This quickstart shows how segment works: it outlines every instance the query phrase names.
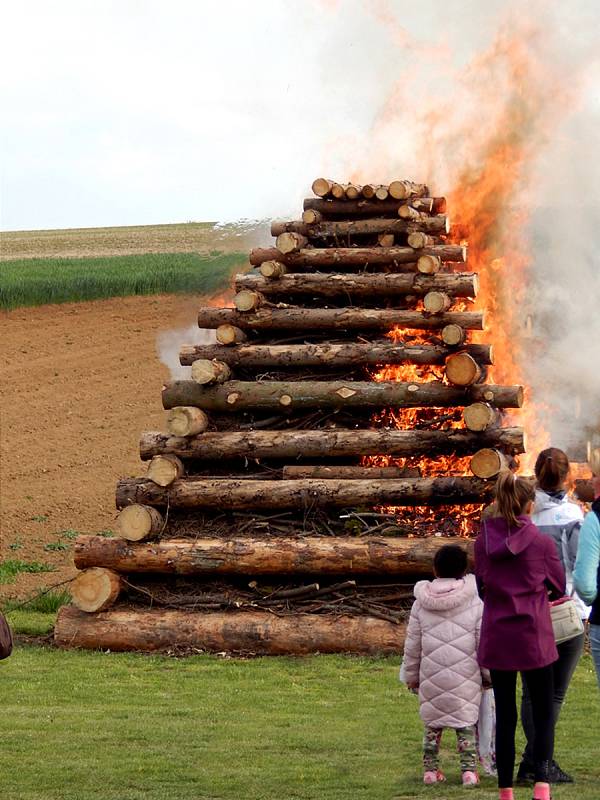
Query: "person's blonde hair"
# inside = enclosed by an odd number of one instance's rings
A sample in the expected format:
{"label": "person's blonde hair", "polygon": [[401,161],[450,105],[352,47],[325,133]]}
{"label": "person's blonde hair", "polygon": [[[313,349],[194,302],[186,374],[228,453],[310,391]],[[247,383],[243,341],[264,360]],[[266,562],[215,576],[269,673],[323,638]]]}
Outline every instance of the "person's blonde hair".
{"label": "person's blonde hair", "polygon": [[519,523],[517,517],[523,513],[529,502],[535,500],[535,486],[531,479],[518,476],[507,470],[499,474],[495,488],[495,497],[498,514],[505,519],[510,527],[517,527]]}

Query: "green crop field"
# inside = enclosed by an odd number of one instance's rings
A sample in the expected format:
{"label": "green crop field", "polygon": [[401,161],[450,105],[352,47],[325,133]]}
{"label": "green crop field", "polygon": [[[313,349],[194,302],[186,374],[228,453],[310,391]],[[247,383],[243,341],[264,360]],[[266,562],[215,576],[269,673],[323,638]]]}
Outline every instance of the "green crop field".
{"label": "green crop field", "polygon": [[119,296],[183,292],[211,294],[227,286],[231,274],[244,268],[247,257],[239,252],[226,253],[213,252],[206,255],[191,253],[151,253],[144,255],[111,256],[88,258],[34,258],[0,262],[0,308],[6,310],[24,306],[32,306],[52,303],[77,302]]}
{"label": "green crop field", "polygon": [[[404,800],[433,797],[445,800],[467,796],[462,788],[452,735],[445,738],[442,760],[449,781],[441,790],[421,785],[421,727],[415,698],[397,682],[398,659],[374,659],[333,656],[244,660],[202,656],[180,659],[134,654],[107,654],[22,646],[0,668],[3,712],[0,716],[0,795],[8,800],[286,800],[298,799],[343,800]],[[600,773],[597,750],[598,693],[589,656],[584,658],[576,674],[557,733],[557,758],[578,777],[576,786],[556,788],[555,800],[597,800]],[[468,793],[486,800],[497,797],[494,780],[486,777],[480,788]],[[520,788],[515,796],[529,799],[532,791]]]}

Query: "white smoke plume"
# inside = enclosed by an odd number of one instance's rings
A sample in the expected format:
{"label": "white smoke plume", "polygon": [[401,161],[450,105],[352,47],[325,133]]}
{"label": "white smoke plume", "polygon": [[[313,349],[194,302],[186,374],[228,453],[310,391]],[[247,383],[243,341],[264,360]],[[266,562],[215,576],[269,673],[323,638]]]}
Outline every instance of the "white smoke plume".
{"label": "white smoke plume", "polygon": [[158,332],[156,341],[157,353],[162,363],[169,369],[171,380],[183,380],[191,378],[191,367],[182,366],[179,362],[179,351],[183,344],[193,344],[210,345],[216,343],[216,336],[214,330],[201,329],[196,326],[188,327]]}

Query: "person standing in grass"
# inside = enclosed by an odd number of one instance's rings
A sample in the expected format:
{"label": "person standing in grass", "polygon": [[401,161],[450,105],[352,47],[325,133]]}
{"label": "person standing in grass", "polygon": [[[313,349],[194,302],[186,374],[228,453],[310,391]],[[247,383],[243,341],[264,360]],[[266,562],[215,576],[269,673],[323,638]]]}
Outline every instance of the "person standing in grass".
{"label": "person standing in grass", "polygon": [[439,748],[444,729],[450,728],[456,731],[463,786],[478,785],[476,733],[475,726],[478,720],[482,689],[482,675],[477,659],[477,650],[483,605],[478,595],[475,577],[467,574],[467,554],[458,546],[447,545],[440,548],[434,558],[435,580],[418,582],[415,587],[415,600],[410,614],[404,651],[403,678],[409,689],[419,693],[420,715],[425,725],[423,745],[424,784],[433,784],[445,781],[445,776],[439,768]]}
{"label": "person standing in grass", "polygon": [[[542,534],[547,535],[553,541],[567,577],[567,593],[573,591],[572,578],[583,515],[581,507],[569,499],[566,489],[570,468],[568,457],[562,450],[552,447],[541,451],[536,460],[535,469],[536,482],[535,503],[531,518]],[[558,658],[553,665],[554,703],[554,722],[556,726],[568,687],[583,652],[585,633],[557,645]],[[521,719],[527,743],[517,774],[517,783],[524,784],[532,783],[534,778],[533,758],[535,734],[531,701],[526,683],[523,688],[521,711]],[[554,759],[550,766],[550,783],[573,783],[573,778],[561,769]],[[582,619],[586,620],[589,615],[589,608],[575,595],[574,599]]]}
{"label": "person standing in grass", "polygon": [[506,471],[498,477],[495,492],[495,516],[483,520],[475,545],[475,572],[484,603],[479,652],[479,663],[490,670],[496,705],[496,759],[500,800],[513,800],[513,784],[517,719],[516,687],[518,672],[527,688],[531,702],[534,731],[534,800],[550,800],[550,773],[554,742],[554,706],[553,665],[558,656],[550,613],[549,592],[558,598],[565,594],[565,573],[552,539],[541,533],[530,518],[535,499],[535,487],[531,481]]}
{"label": "person standing in grass", "polygon": [[584,601],[593,605],[589,621],[590,643],[598,680],[600,687],[600,474],[593,478],[594,500],[591,511],[586,515],[581,531],[574,574],[574,581],[576,589]]}

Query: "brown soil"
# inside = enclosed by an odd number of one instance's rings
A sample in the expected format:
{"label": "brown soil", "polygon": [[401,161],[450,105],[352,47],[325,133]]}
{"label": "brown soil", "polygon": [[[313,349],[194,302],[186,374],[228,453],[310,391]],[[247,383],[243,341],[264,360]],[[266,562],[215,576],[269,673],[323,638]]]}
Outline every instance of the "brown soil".
{"label": "brown soil", "polygon": [[[36,587],[51,585],[73,574],[71,551],[47,551],[44,546],[60,540],[61,531],[95,532],[112,529],[115,520],[114,491],[117,477],[144,474],[136,447],[140,431],[165,428],[159,390],[169,372],[156,355],[156,338],[160,331],[191,326],[194,320],[199,298],[179,296],[122,297],[89,303],[56,305],[16,310],[0,315],[0,335],[3,345],[0,357],[3,380],[0,441],[2,456],[0,467],[0,559],[36,560],[54,565],[56,572],[18,575],[15,583],[0,587],[0,597],[29,595]],[[71,549],[73,541],[63,537]]]}

